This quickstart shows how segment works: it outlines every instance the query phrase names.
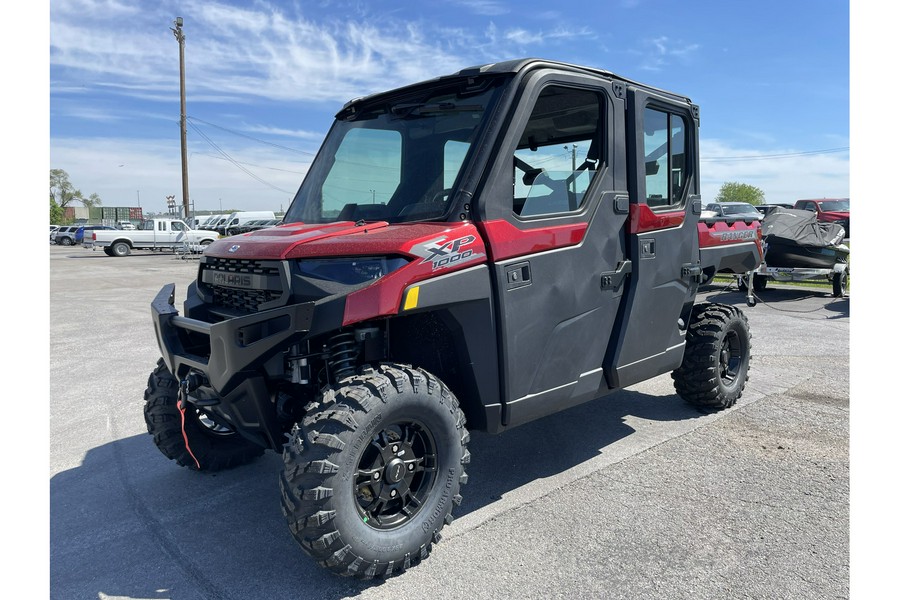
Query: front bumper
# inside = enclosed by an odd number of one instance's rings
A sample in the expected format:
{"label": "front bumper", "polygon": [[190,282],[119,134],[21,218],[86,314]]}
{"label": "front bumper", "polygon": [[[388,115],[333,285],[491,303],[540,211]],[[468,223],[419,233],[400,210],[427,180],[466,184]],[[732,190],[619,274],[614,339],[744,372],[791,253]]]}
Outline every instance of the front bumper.
{"label": "front bumper", "polygon": [[[262,363],[278,351],[285,349],[285,344],[293,337],[303,336],[310,330],[316,303],[312,302],[286,306],[230,319],[217,323],[210,323],[180,316],[174,305],[174,284],[168,284],[161,289],[151,304],[152,314],[157,341],[166,365],[176,378],[183,378],[192,369],[204,373],[215,390],[220,393],[226,392],[234,386],[237,374]],[[190,332],[208,337],[209,356],[202,356],[187,350],[196,344],[187,342],[184,332]]]}
{"label": "front bumper", "polygon": [[264,363],[296,341],[302,340],[310,331],[316,302],[309,302],[281,307],[214,323],[181,316],[174,305],[175,284],[166,284],[150,304],[155,333],[163,361],[180,383],[193,371],[205,375],[212,393],[202,395],[204,409],[219,416],[241,435],[267,448],[279,448],[282,441],[274,407],[273,391],[269,389],[263,367]]}

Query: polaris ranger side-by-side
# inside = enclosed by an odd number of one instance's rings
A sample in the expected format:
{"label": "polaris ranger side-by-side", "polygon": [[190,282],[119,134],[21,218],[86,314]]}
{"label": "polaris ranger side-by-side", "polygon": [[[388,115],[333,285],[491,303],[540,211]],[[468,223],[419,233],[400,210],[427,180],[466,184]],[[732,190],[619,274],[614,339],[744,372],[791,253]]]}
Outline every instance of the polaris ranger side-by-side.
{"label": "polaris ranger side-by-side", "polygon": [[282,453],[281,502],[292,535],[312,558],[338,574],[367,578],[398,573],[426,558],[461,498],[459,487],[467,481],[469,428],[497,433],[670,371],[681,398],[712,410],[731,406],[743,393],[750,361],[750,331],[745,315],[733,306],[695,302],[698,286],[719,271],[746,273],[761,263],[759,222],[722,218],[700,220],[698,109],[689,99],[592,68],[531,59],[489,65],[352,101],[342,108],[280,226],[214,242],[205,250],[180,315],[173,283],[163,287],[151,306],[161,357],[145,392],[145,421],[162,454],[191,469],[215,471],[246,463],[271,449]]}

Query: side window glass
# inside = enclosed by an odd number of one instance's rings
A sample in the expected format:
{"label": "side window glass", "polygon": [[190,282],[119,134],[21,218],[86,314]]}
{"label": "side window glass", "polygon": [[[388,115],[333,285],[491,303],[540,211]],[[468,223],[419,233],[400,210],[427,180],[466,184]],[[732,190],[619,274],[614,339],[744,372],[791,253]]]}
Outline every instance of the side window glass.
{"label": "side window glass", "polygon": [[468,152],[470,145],[468,142],[463,142],[450,140],[445,143],[444,150],[443,181],[443,187],[445,190],[453,187],[464,160]]}
{"label": "side window glass", "polygon": [[668,209],[683,205],[689,167],[686,146],[686,124],[682,116],[646,107],[644,114],[644,152],[645,186],[647,203],[651,208]]}
{"label": "side window glass", "polygon": [[601,94],[592,91],[550,86],[540,94],[515,152],[514,159],[514,213],[523,217],[529,217],[574,212],[582,208],[586,193],[602,162],[602,143],[606,140],[601,131]]}
{"label": "side window glass", "polygon": [[172,230],[175,231],[182,231],[183,227],[182,223],[178,222],[172,222]]}
{"label": "side window glass", "polygon": [[159,221],[158,224],[158,230],[161,231],[165,231],[166,229],[166,222],[162,221]]}

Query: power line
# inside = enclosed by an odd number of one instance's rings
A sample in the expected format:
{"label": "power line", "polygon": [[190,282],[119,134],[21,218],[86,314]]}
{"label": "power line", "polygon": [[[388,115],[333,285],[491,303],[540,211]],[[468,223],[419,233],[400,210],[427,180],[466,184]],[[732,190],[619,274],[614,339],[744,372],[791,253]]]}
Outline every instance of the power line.
{"label": "power line", "polygon": [[187,120],[196,121],[232,134],[241,137],[272,146],[277,148],[311,156],[315,156],[315,153],[292,148],[250,136],[246,134],[229,129],[222,126],[211,123],[195,117],[189,116]]}
{"label": "power line", "polygon": [[193,123],[189,123],[194,130],[208,143],[226,159],[249,176],[259,182],[275,190],[290,195],[294,193],[283,189],[282,189],[262,179],[247,169],[237,161],[231,157],[217,145],[201,130]]}
{"label": "power line", "polygon": [[[243,161],[237,161],[241,164],[252,167],[300,175],[306,175],[307,171],[298,171],[256,164]],[[198,154],[219,160],[227,160],[220,156],[206,153],[198,152]],[[193,151],[190,156],[193,156]]]}
{"label": "power line", "polygon": [[734,156],[732,157],[720,157],[700,158],[701,162],[747,161],[776,159],[803,156],[819,155],[826,154],[845,152],[849,151],[850,147],[842,147],[827,149],[801,152],[761,155]]}

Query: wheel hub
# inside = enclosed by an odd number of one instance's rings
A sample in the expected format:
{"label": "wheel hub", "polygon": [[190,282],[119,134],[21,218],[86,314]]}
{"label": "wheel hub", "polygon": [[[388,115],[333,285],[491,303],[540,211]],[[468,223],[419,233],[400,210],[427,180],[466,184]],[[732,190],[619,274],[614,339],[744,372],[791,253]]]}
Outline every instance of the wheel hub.
{"label": "wheel hub", "polygon": [[437,463],[434,440],[427,428],[413,421],[390,426],[373,437],[360,459],[355,478],[357,510],[364,522],[377,529],[393,529],[405,523],[419,511],[433,486]]}
{"label": "wheel hub", "polygon": [[390,484],[395,484],[401,480],[407,472],[407,468],[404,462],[399,458],[393,458],[385,469],[385,481]]}

